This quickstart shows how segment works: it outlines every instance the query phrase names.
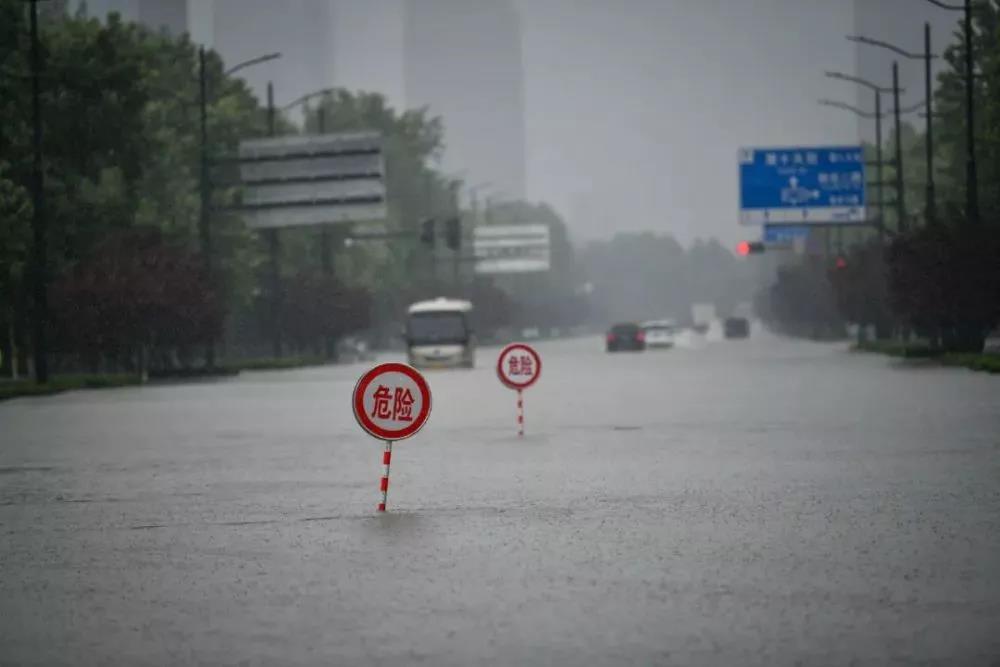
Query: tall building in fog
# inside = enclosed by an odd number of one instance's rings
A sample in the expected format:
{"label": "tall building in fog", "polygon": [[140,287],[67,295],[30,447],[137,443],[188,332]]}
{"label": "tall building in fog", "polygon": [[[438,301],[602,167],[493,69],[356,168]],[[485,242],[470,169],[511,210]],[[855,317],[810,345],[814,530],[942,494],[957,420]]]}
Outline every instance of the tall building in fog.
{"label": "tall building in fog", "polygon": [[306,93],[333,85],[332,11],[330,2],[322,0],[159,0],[77,0],[70,8],[73,12],[85,1],[88,15],[104,19],[109,12],[118,12],[126,21],[134,21],[178,35],[188,33],[195,42],[218,51],[228,66],[268,53],[282,52],[282,59],[240,72],[263,100],[268,81],[274,82],[276,104],[283,105]]}
{"label": "tall building in fog", "polygon": [[274,82],[276,105],[284,105],[305,94],[334,85],[331,6],[331,2],[312,0],[212,0],[214,7],[211,45],[230,65],[272,52],[282,52],[282,59],[239,72],[263,98],[268,80]]}
{"label": "tall building in fog", "polygon": [[195,0],[76,0],[67,4],[71,12],[85,4],[88,16],[104,18],[111,12],[120,14],[124,20],[138,22],[159,30],[165,30],[173,34],[182,34],[188,30],[188,8]]}
{"label": "tall building in fog", "polygon": [[383,93],[395,108],[429,107],[431,113],[442,117],[445,128],[444,171],[463,174],[469,184],[489,183],[494,194],[508,199],[525,197],[526,156],[524,82],[520,18],[512,0],[177,0],[86,0],[89,15],[103,17],[113,10],[127,19],[176,34],[188,33],[195,42],[218,51],[228,65],[280,50],[283,58],[240,72],[263,101],[269,80],[274,83],[276,104],[281,106],[306,93],[332,86]]}
{"label": "tall building in fog", "polygon": [[352,0],[331,0],[334,85],[354,91],[360,90],[379,93],[385,96],[390,105],[398,109],[406,107],[404,83],[403,41],[404,27],[404,3],[408,0],[382,0],[367,2]]}
{"label": "tall building in fog", "polygon": [[489,182],[492,190],[508,198],[524,198],[526,165],[525,148],[524,85],[520,20],[511,0],[408,0],[404,6],[403,65],[406,107],[412,108],[427,106],[444,120],[447,144],[444,159],[445,171],[465,171],[465,178],[469,183]]}

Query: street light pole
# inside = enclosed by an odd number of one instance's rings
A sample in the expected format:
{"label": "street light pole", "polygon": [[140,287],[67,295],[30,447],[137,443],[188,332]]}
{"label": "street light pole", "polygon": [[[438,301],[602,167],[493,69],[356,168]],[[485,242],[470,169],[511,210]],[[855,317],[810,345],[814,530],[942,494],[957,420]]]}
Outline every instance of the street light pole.
{"label": "street light pole", "polygon": [[[332,240],[332,236],[331,231],[328,225],[322,225],[321,230],[320,248],[321,254],[321,262],[323,273],[328,276],[333,275]],[[321,135],[325,133],[326,110],[322,99],[316,111],[317,115],[317,133]]]}
{"label": "street light pole", "polygon": [[[282,341],[280,321],[281,302],[280,259],[280,249],[278,232],[277,228],[269,228],[264,231],[268,247],[270,271],[271,307],[272,356],[279,359],[282,355]],[[267,104],[268,134],[272,137],[276,135],[273,84],[269,81],[267,87]]]}
{"label": "street light pole", "polygon": [[977,167],[976,160],[974,110],[974,71],[972,33],[972,21],[971,0],[965,0],[964,5],[965,74],[966,84],[967,182],[967,206],[969,221],[972,225],[978,225],[979,221]]}
{"label": "street light pole", "polygon": [[[885,227],[885,212],[883,190],[883,153],[881,93],[890,91],[894,93],[895,105],[894,111],[897,118],[901,112],[899,105],[899,94],[901,90],[898,85],[898,80],[894,80],[893,88],[879,86],[865,79],[837,72],[828,72],[824,74],[829,78],[847,81],[866,87],[875,93],[876,145],[876,159],[879,220],[878,231],[880,243],[884,241]],[[850,110],[863,117],[870,117],[870,114],[849,105],[824,100],[823,103]],[[901,191],[898,200],[902,200]],[[897,162],[897,172],[900,166]],[[898,179],[896,185],[900,187]]]}
{"label": "street light pole", "polygon": [[936,205],[933,158],[933,125],[932,121],[933,105],[933,94],[931,62],[936,56],[932,53],[931,46],[930,24],[925,21],[924,30],[924,53],[914,53],[884,41],[864,36],[847,36],[850,41],[882,48],[890,51],[909,59],[924,61],[927,117],[925,142],[926,158],[926,209],[925,214],[928,224],[934,224],[936,220]]}
{"label": "street light pole", "polygon": [[880,244],[884,244],[885,230],[885,217],[884,196],[883,173],[883,148],[882,125],[881,96],[881,90],[873,90],[875,97],[876,135],[876,163],[877,195],[878,199],[877,203],[879,219],[878,230]]}
{"label": "street light pole", "polygon": [[[198,50],[199,71],[200,168],[199,173],[199,231],[201,250],[203,257],[206,279],[210,287],[214,287],[214,255],[211,228],[211,202],[212,190],[207,122],[208,108],[207,53],[202,45]],[[230,76],[241,69],[282,57],[281,52],[262,55],[242,62],[223,72],[223,78]],[[212,369],[215,365],[215,341],[213,336],[206,343],[205,359],[207,368]]]}
{"label": "street light pole", "polygon": [[964,49],[966,108],[966,178],[967,210],[968,222],[973,225],[978,225],[980,218],[978,196],[978,179],[977,172],[974,103],[974,74],[972,8],[972,0],[966,0],[960,5],[955,5],[939,0],[928,0],[931,4],[947,10],[964,11]]}
{"label": "street light pole", "polygon": [[[451,206],[453,210],[453,214],[458,221],[458,232],[460,239],[463,232],[462,215],[458,194],[459,183],[453,181],[449,186],[451,197]],[[454,250],[452,267],[453,273],[453,281],[456,291],[456,295],[461,295],[461,271],[460,264],[461,242],[458,247]]]}
{"label": "street light pole", "polygon": [[41,384],[48,383],[47,331],[48,307],[47,223],[44,214],[44,182],[42,144],[42,129],[40,80],[41,58],[38,28],[38,0],[30,0],[30,23],[32,86],[33,159],[32,172],[32,195],[33,211],[32,280],[33,302],[32,335],[35,381]]}
{"label": "street light pole", "polygon": [[927,119],[925,135],[926,165],[926,217],[928,225],[933,225],[937,223],[936,204],[936,197],[934,177],[933,134],[933,99],[931,62],[933,57],[931,43],[931,29],[929,21],[924,23],[925,68],[926,108]]}
{"label": "street light pole", "polygon": [[898,62],[894,60],[892,70],[895,130],[895,160],[897,199],[897,231],[906,232],[908,227],[906,219],[901,138],[901,126],[899,100],[899,83]]}
{"label": "street light pole", "polygon": [[[324,103],[325,99],[332,93],[337,92],[335,87],[327,87],[302,95],[281,108],[286,111],[300,105],[306,104],[304,127],[307,131],[309,111],[308,102],[320,96],[321,99],[316,111],[317,127],[317,134],[324,134],[326,129],[326,109]],[[320,229],[320,258],[322,270],[325,275],[333,275],[333,234],[327,225],[322,225]],[[271,110],[273,116],[273,99]]]}
{"label": "street light pole", "polygon": [[[206,279],[209,286],[213,287],[213,255],[211,231],[209,219],[209,212],[211,192],[210,188],[207,119],[207,89],[206,54],[203,45],[199,48],[200,130],[200,167],[199,190],[200,197],[199,216],[199,229]],[[215,345],[214,336],[210,335],[206,344],[205,359],[207,369],[212,369],[215,365]]]}

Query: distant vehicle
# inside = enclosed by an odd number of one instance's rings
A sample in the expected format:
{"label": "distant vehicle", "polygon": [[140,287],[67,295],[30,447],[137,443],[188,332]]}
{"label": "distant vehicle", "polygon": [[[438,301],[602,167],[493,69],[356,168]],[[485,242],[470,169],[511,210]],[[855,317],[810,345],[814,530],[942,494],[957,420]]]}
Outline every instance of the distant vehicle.
{"label": "distant vehicle", "polygon": [[521,334],[522,338],[526,340],[537,339],[541,337],[541,333],[540,328],[534,327],[523,328]]}
{"label": "distant vehicle", "polygon": [[613,325],[606,335],[606,348],[607,352],[629,351],[641,351],[645,349],[645,334],[642,328],[638,324],[632,323],[620,323]]}
{"label": "distant vehicle", "polygon": [[748,338],[750,333],[749,321],[743,317],[728,317],[724,323],[724,334],[726,339],[737,339]]}
{"label": "distant vehicle", "polygon": [[672,320],[654,320],[645,322],[641,326],[645,339],[645,344],[647,348],[671,348],[675,345],[676,325]]}
{"label": "distant vehicle", "polygon": [[404,334],[406,340],[409,364],[416,367],[459,367],[472,368],[475,364],[476,339],[471,323],[473,307],[471,301],[440,298],[414,303],[409,307]]}
{"label": "distant vehicle", "polygon": [[694,303],[691,307],[692,322],[693,324],[692,328],[699,333],[707,333],[712,322],[716,321],[718,318],[716,311],[715,305],[710,303]]}

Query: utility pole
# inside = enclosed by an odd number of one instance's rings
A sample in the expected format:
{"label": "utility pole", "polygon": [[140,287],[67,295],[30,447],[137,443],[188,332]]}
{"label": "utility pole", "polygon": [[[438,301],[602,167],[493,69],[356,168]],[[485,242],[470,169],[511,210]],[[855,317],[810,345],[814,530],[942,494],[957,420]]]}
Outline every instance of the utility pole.
{"label": "utility pole", "polygon": [[[280,253],[278,230],[274,228],[265,229],[265,235],[268,247],[270,270],[272,341],[272,356],[279,359],[282,355],[282,343],[280,318],[281,308]],[[273,84],[269,81],[267,86],[268,116],[268,132],[271,137],[276,135]]]}
{"label": "utility pole", "polygon": [[879,241],[880,245],[884,244],[885,230],[885,217],[883,171],[883,147],[882,124],[881,95],[881,91],[875,88],[874,92],[875,96],[876,136],[876,154],[877,204],[879,220],[878,229]]}
{"label": "utility pole", "polygon": [[937,220],[936,209],[936,198],[934,178],[933,133],[933,94],[931,61],[933,56],[931,42],[931,28],[929,22],[925,22],[924,28],[925,62],[926,114],[926,132],[925,136],[926,162],[926,217],[928,225],[935,225]]}
{"label": "utility pole", "polygon": [[[207,117],[207,88],[206,55],[204,47],[199,47],[200,125],[200,173],[199,192],[200,196],[199,219],[199,229],[206,279],[210,288],[214,287],[213,276],[213,254],[210,219],[210,209],[211,188],[209,168]],[[215,337],[211,335],[206,343],[205,359],[207,368],[212,369],[215,365]]]}
{"label": "utility pole", "polygon": [[972,37],[973,33],[971,0],[964,0],[964,30],[965,52],[966,101],[967,163],[967,213],[969,221],[972,225],[979,225],[978,191],[974,114],[974,66]]}
{"label": "utility pole", "polygon": [[[334,273],[333,250],[333,233],[329,225],[322,225],[320,231],[320,240],[321,266],[323,274],[328,277],[332,277]],[[326,115],[324,100],[321,99],[317,111],[317,133],[321,135],[325,133]],[[337,355],[336,340],[332,337],[326,337],[324,341],[325,357],[329,360],[335,360]]]}
{"label": "utility pole", "polygon": [[[332,241],[332,234],[328,225],[322,225],[320,232],[320,242],[321,264],[324,275],[330,276],[333,275]],[[325,121],[326,112],[322,99],[316,111],[317,115],[317,133],[321,135],[325,133]]]}
{"label": "utility pole", "polygon": [[900,114],[898,61],[894,61],[892,69],[894,108],[895,132],[895,159],[897,199],[897,231],[902,232],[907,231],[906,211],[905,206],[903,170],[901,139],[901,127]]}
{"label": "utility pole", "polygon": [[453,261],[453,282],[456,288],[456,294],[461,295],[461,275],[460,271],[461,253],[461,239],[463,230],[461,205],[459,199],[457,182],[452,182],[449,187],[451,196],[451,204],[455,218],[457,222],[459,241],[458,247],[454,250]]}
{"label": "utility pole", "polygon": [[[859,35],[847,36],[850,41],[886,49],[909,59],[924,61],[925,73],[925,90],[926,98],[922,105],[927,113],[926,133],[925,137],[926,161],[926,203],[925,218],[928,224],[933,224],[936,220],[936,203],[934,179],[933,152],[933,88],[931,66],[931,61],[936,57],[931,50],[931,43],[930,24],[925,21],[924,30],[924,49],[923,53],[910,52],[891,43],[881,40]],[[937,5],[938,0],[930,0]]]}
{"label": "utility pole", "polygon": [[47,359],[47,332],[48,310],[47,288],[48,278],[47,249],[47,230],[44,212],[44,183],[42,145],[42,129],[40,80],[41,58],[38,28],[38,0],[30,0],[30,23],[32,87],[33,162],[32,171],[33,231],[32,260],[32,282],[33,302],[32,335],[35,381],[42,384],[47,383],[49,378]]}

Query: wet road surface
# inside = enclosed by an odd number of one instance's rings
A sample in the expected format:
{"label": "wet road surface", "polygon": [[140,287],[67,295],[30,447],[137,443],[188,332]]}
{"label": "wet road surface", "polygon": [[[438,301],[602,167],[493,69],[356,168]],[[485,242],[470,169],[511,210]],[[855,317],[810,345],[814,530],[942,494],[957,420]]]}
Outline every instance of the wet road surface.
{"label": "wet road surface", "polygon": [[515,437],[515,397],[492,374],[493,350],[482,349],[477,370],[429,372],[435,409],[425,430],[394,448],[388,515],[376,516],[382,446],[355,426],[348,399],[362,365],[245,374],[230,381],[83,392],[0,403],[0,664],[101,664],[576,665],[908,663],[990,665],[1000,654],[1000,379],[962,370],[907,366],[831,346],[759,338],[745,342],[696,342],[668,351],[606,356],[600,339],[540,343],[544,376],[525,396],[527,438]]}

